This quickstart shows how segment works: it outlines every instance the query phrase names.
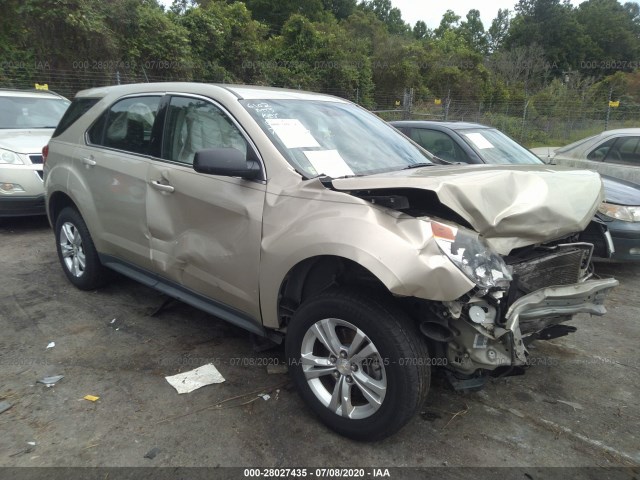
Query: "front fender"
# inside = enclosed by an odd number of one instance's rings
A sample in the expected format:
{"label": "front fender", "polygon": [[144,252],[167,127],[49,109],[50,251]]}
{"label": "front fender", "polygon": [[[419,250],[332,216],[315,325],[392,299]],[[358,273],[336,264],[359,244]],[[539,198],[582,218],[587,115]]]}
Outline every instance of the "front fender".
{"label": "front fender", "polygon": [[466,293],[475,286],[439,249],[433,237],[429,220],[419,219],[377,206],[349,195],[336,192],[325,191],[332,199],[344,201],[330,201],[315,199],[268,195],[264,214],[260,277],[261,304],[264,326],[272,328],[278,328],[278,295],[283,281],[288,272],[299,263],[309,258],[328,255],[349,259],[365,268],[378,278],[391,293],[402,296],[409,296],[438,301],[451,301]]}

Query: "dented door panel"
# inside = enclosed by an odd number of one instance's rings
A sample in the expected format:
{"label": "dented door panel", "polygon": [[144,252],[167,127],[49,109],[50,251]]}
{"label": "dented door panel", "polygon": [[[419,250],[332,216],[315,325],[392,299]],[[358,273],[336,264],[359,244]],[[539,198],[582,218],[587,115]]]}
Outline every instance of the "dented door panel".
{"label": "dented door panel", "polygon": [[260,259],[260,238],[265,189],[263,184],[235,178],[226,178],[196,173],[191,167],[164,162],[156,162],[150,166],[148,182],[156,182],[173,188],[172,192],[150,187],[147,191],[147,220],[150,238],[150,256],[155,272],[198,293],[245,312],[255,318],[260,318],[259,305],[258,278]]}

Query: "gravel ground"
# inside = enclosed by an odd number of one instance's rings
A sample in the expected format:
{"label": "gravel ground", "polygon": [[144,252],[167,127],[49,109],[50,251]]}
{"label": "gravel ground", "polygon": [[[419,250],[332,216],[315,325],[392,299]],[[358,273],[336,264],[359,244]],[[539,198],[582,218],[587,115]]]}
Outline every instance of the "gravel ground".
{"label": "gravel ground", "polygon": [[[172,466],[350,467],[395,466],[549,467],[553,466],[636,467],[640,464],[640,403],[639,362],[640,265],[598,264],[598,273],[617,277],[621,283],[609,299],[607,317],[581,316],[572,323],[579,328],[573,336],[537,343],[532,351],[532,367],[522,376],[490,381],[482,392],[460,395],[436,381],[421,414],[395,436],[379,443],[362,444],[337,436],[317,421],[290,387],[286,373],[267,373],[267,366],[281,362],[282,350],[256,353],[253,339],[245,332],[183,304],[175,303],[153,315],[166,298],[156,292],[119,276],[110,286],[95,292],[80,292],[67,282],[56,258],[53,234],[44,218],[0,221],[0,399],[12,403],[12,408],[0,414],[0,466]],[[163,377],[194,368],[213,362],[227,381],[179,396]],[[50,389],[35,380],[54,374],[65,377]],[[100,397],[95,403],[82,398],[88,394]],[[155,458],[144,457],[155,448]],[[268,401],[257,394],[269,393]]]}

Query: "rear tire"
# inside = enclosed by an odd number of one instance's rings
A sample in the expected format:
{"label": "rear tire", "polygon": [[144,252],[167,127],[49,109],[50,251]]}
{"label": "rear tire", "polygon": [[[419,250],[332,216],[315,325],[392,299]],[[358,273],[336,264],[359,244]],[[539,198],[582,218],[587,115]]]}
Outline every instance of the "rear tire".
{"label": "rear tire", "polygon": [[87,226],[79,212],[71,207],[65,207],[56,218],[55,227],[55,233],[57,253],[64,273],[73,285],[82,290],[93,290],[105,284],[109,277],[107,269],[102,265]]}
{"label": "rear tire", "polygon": [[327,426],[345,436],[358,440],[379,440],[396,432],[410,420],[421,406],[426,396],[430,380],[430,368],[427,347],[411,319],[389,299],[374,298],[355,290],[346,289],[330,291],[306,300],[295,313],[288,327],[285,345],[291,376],[302,398]]}

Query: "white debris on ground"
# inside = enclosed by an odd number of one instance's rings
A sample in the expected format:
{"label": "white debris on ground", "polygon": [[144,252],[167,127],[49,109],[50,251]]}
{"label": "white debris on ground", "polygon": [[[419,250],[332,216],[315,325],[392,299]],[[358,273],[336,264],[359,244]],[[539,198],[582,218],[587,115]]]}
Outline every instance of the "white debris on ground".
{"label": "white debris on ground", "polygon": [[188,393],[207,385],[225,382],[224,378],[213,364],[207,364],[193,370],[175,375],[165,377],[169,384],[175,388],[179,394]]}

